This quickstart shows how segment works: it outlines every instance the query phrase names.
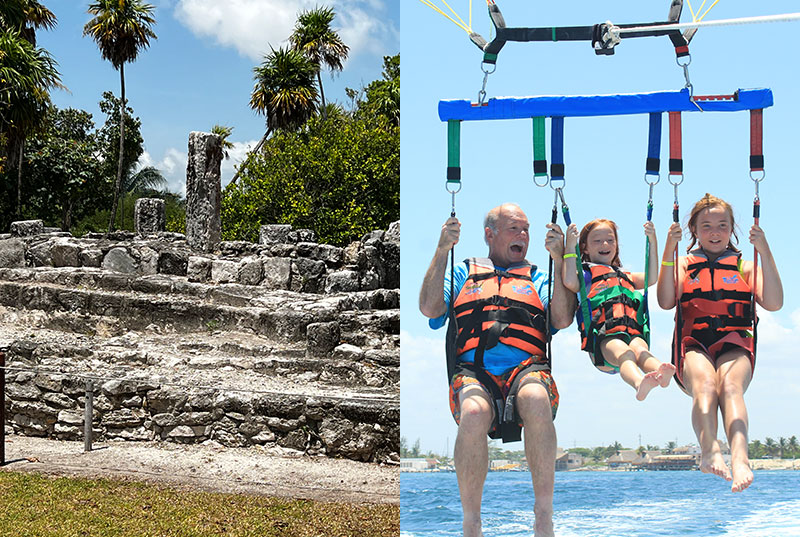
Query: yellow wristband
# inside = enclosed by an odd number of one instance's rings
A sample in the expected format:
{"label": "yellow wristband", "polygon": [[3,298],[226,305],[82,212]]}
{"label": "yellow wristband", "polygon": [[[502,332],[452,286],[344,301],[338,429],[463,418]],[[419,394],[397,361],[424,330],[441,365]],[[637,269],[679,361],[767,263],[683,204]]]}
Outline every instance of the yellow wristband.
{"label": "yellow wristband", "polygon": [[573,253],[563,254],[563,259],[573,258],[577,258],[577,254]]}
{"label": "yellow wristband", "polygon": [[672,261],[662,261],[662,266],[673,266],[676,264]]}

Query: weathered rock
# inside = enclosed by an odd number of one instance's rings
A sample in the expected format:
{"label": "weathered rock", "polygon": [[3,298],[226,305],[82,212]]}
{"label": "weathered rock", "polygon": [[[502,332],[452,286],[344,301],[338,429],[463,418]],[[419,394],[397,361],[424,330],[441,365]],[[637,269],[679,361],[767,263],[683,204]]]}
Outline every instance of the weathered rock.
{"label": "weathered rock", "polygon": [[309,257],[318,260],[323,261],[330,266],[340,266],[344,257],[344,252],[342,248],[329,245],[306,242],[299,242],[296,247],[297,255],[301,257]]}
{"label": "weathered rock", "polygon": [[52,244],[48,241],[43,243],[37,244],[30,247],[27,252],[30,260],[30,264],[36,267],[41,266],[52,266],[52,253],[51,255]]}
{"label": "weathered rock", "polygon": [[346,269],[328,274],[326,280],[325,288],[325,293],[346,292],[353,292],[359,290],[359,274],[355,271]]}
{"label": "weathered rock", "polygon": [[140,198],[136,200],[134,208],[134,228],[135,232],[142,234],[163,232],[165,228],[165,203],[163,199],[147,198]]}
{"label": "weathered rock", "polygon": [[390,224],[384,236],[384,241],[389,242],[394,242],[399,243],[401,239],[400,232],[400,221],[396,221]]}
{"label": "weathered rock", "polygon": [[114,428],[125,428],[136,427],[142,424],[144,420],[145,414],[144,410],[140,409],[136,410],[124,408],[105,413],[102,421],[106,426]]}
{"label": "weathered rock", "polygon": [[138,269],[138,265],[135,259],[129,255],[127,250],[121,247],[117,247],[111,249],[105,256],[102,263],[102,269],[123,273],[130,274],[136,273]]}
{"label": "weathered rock", "polygon": [[34,401],[39,399],[42,392],[35,386],[28,384],[21,384],[13,383],[7,385],[6,390],[8,397],[13,399],[34,400]]}
{"label": "weathered rock", "polygon": [[41,397],[44,401],[52,406],[63,408],[71,408],[75,406],[75,401],[66,395],[59,393],[46,393]]}
{"label": "weathered rock", "polygon": [[291,290],[301,292],[318,293],[322,288],[326,268],[325,262],[317,261],[305,258],[300,258],[292,261],[292,267]]}
{"label": "weathered rock", "polygon": [[51,253],[52,263],[54,267],[76,267],[80,266],[79,254],[80,252],[80,247],[68,239],[60,239],[55,240],[51,249]]}
{"label": "weathered rock", "polygon": [[25,237],[37,235],[43,233],[44,229],[43,222],[42,220],[30,220],[26,221],[20,221],[12,222],[10,228],[10,232],[13,237]]}
{"label": "weathered rock", "polygon": [[83,410],[63,410],[58,413],[58,422],[63,423],[68,425],[79,426],[84,423],[84,415]]}
{"label": "weathered rock", "polygon": [[195,256],[191,256],[188,258],[187,269],[187,277],[190,282],[206,282],[211,278],[212,262],[210,258]]}
{"label": "weathered rock", "polygon": [[221,221],[220,216],[221,204],[220,167],[223,155],[221,144],[221,138],[217,135],[195,131],[190,133],[186,182],[186,242],[191,248],[209,253],[217,247],[221,239]]}
{"label": "weathered rock", "polygon": [[289,242],[289,234],[292,229],[292,225],[276,224],[270,224],[260,226],[259,239],[259,244],[265,245],[269,245]]}
{"label": "weathered rock", "polygon": [[225,283],[236,282],[237,280],[239,265],[237,262],[225,260],[214,260],[211,264],[211,280],[218,283]]}
{"label": "weathered rock", "polygon": [[81,266],[98,268],[101,267],[104,256],[102,250],[95,248],[88,248],[80,251],[79,256],[79,261]]}
{"label": "weathered rock", "polygon": [[338,344],[340,339],[340,329],[338,321],[314,323],[307,325],[307,350],[306,352],[308,356],[324,356],[331,352]]}
{"label": "weathered rock", "polygon": [[7,239],[3,240],[0,240],[0,268],[7,267],[12,268],[25,266],[25,250],[24,243],[17,239]]}
{"label": "weathered rock", "polygon": [[262,276],[262,261],[257,257],[250,256],[241,260],[239,266],[237,279],[238,283],[246,285],[257,285],[261,282]]}
{"label": "weathered rock", "polygon": [[[187,276],[189,255],[184,251],[172,250],[163,250],[159,253],[158,262],[158,273],[181,276]],[[195,258],[198,259],[205,259],[203,258]]]}
{"label": "weathered rock", "polygon": [[289,289],[291,280],[291,267],[292,263],[290,259],[279,257],[268,257],[263,259],[263,277],[261,285],[270,289]]}

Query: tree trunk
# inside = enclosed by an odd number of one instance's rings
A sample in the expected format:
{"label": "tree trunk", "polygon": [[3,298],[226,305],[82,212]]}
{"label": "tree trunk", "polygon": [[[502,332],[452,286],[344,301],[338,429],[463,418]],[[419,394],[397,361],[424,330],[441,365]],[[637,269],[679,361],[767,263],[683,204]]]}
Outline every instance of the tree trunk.
{"label": "tree trunk", "polygon": [[326,107],[324,93],[321,77],[321,69],[319,69],[317,74],[318,78],[318,84],[320,89],[320,93],[322,106],[322,118],[327,120],[327,116]]}
{"label": "tree trunk", "polygon": [[22,169],[24,149],[24,136],[19,143],[19,156],[17,164],[17,195],[16,214],[18,219],[22,221],[21,202],[22,174]]}
{"label": "tree trunk", "polygon": [[261,148],[265,142],[271,132],[269,128],[253,150],[248,153],[243,163],[239,167],[236,172],[233,178],[229,184],[234,184],[238,178],[242,169],[249,161],[252,155],[258,152]]}
{"label": "tree trunk", "polygon": [[112,205],[108,233],[113,231],[120,191],[124,157],[124,136],[126,104],[125,95],[124,68],[124,62],[120,67],[121,95],[120,133],[120,139],[118,165],[114,189],[114,196]]}

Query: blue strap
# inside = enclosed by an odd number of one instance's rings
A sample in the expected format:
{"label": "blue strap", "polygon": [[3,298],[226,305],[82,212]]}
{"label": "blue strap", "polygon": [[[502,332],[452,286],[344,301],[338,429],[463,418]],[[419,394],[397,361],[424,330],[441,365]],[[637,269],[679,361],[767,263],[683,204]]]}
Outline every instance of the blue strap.
{"label": "blue strap", "polygon": [[564,163],[563,148],[564,126],[564,117],[551,117],[551,180],[564,180]]}
{"label": "blue strap", "polygon": [[660,166],[660,154],[661,142],[662,120],[662,113],[658,112],[653,112],[649,114],[649,130],[648,151],[646,165],[646,174],[659,176]]}

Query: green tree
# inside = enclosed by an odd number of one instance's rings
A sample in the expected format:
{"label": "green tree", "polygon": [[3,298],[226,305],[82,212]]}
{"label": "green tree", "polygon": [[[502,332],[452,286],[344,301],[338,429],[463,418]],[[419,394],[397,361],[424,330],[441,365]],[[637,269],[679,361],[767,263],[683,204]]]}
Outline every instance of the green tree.
{"label": "green tree", "polygon": [[234,148],[234,144],[227,139],[232,134],[233,128],[231,127],[216,124],[211,128],[211,133],[220,136],[221,140],[221,145],[223,152],[224,157],[226,160],[230,158],[229,151]]}
{"label": "green tree", "polygon": [[766,454],[772,457],[777,453],[777,446],[773,438],[767,437],[765,440],[765,444]]}
{"label": "green tree", "polygon": [[278,131],[291,131],[299,129],[316,111],[316,101],[318,96],[314,83],[315,65],[301,53],[295,50],[279,48],[266,55],[261,65],[254,68],[255,85],[250,100],[250,107],[258,113],[266,116],[266,131],[254,149],[250,151],[230,183],[235,184],[242,171],[250,162],[253,156],[259,153],[271,133]]}
{"label": "green tree", "polygon": [[321,76],[321,71],[324,64],[333,73],[341,71],[349,53],[349,47],[344,43],[339,35],[330,26],[335,16],[334,9],[327,7],[319,7],[299,13],[294,30],[289,39],[294,49],[300,51],[313,62],[316,67],[316,72],[322,107],[323,117],[326,117],[324,91]]}
{"label": "green tree", "polygon": [[677,447],[677,443],[674,441],[668,441],[666,445],[666,450],[668,454],[671,454]]}
{"label": "green tree", "polygon": [[407,457],[408,455],[408,442],[405,436],[401,436],[400,441],[400,456],[403,457]]}
{"label": "green tree", "polygon": [[151,15],[155,7],[140,0],[99,0],[89,5],[88,13],[94,16],[84,27],[84,34],[93,38],[97,43],[103,58],[111,62],[113,67],[120,72],[120,112],[122,116],[119,135],[119,153],[113,200],[108,229],[110,233],[113,229],[124,169],[123,152],[125,133],[125,111],[126,107],[124,65],[135,60],[140,52],[148,47],[151,39],[158,38],[152,29],[156,19]]}
{"label": "green tree", "polygon": [[27,135],[42,125],[50,104],[49,91],[55,87],[61,87],[57,64],[46,50],[38,48],[21,34],[26,28],[30,31],[36,26],[26,27],[24,22],[12,24],[7,13],[3,15],[0,31],[0,101],[0,132],[4,137],[4,144],[0,145],[0,155],[7,158],[8,167],[17,167],[16,215],[22,215],[22,173],[24,142]]}
{"label": "green tree", "polygon": [[64,231],[70,230],[75,217],[79,218],[98,209],[106,200],[104,194],[108,185],[102,173],[102,164],[98,156],[100,149],[91,114],[81,110],[70,109],[60,110],[50,107],[43,129],[26,144],[25,158],[29,169],[26,189],[27,209],[30,215],[40,217],[49,225],[58,225]]}
{"label": "green tree", "polygon": [[400,54],[393,56],[384,56],[384,66],[381,79],[373,81],[361,92],[365,97],[362,101],[358,92],[348,88],[347,92],[357,103],[356,117],[367,117],[382,116],[387,118],[393,126],[399,126],[400,116]]}
{"label": "green tree", "polygon": [[788,443],[788,447],[790,451],[792,459],[797,458],[798,450],[800,446],[798,443],[797,437],[793,435],[789,438]]}
{"label": "green tree", "polygon": [[412,458],[416,458],[419,457],[421,453],[420,444],[420,440],[418,437],[409,452],[409,456]]}

